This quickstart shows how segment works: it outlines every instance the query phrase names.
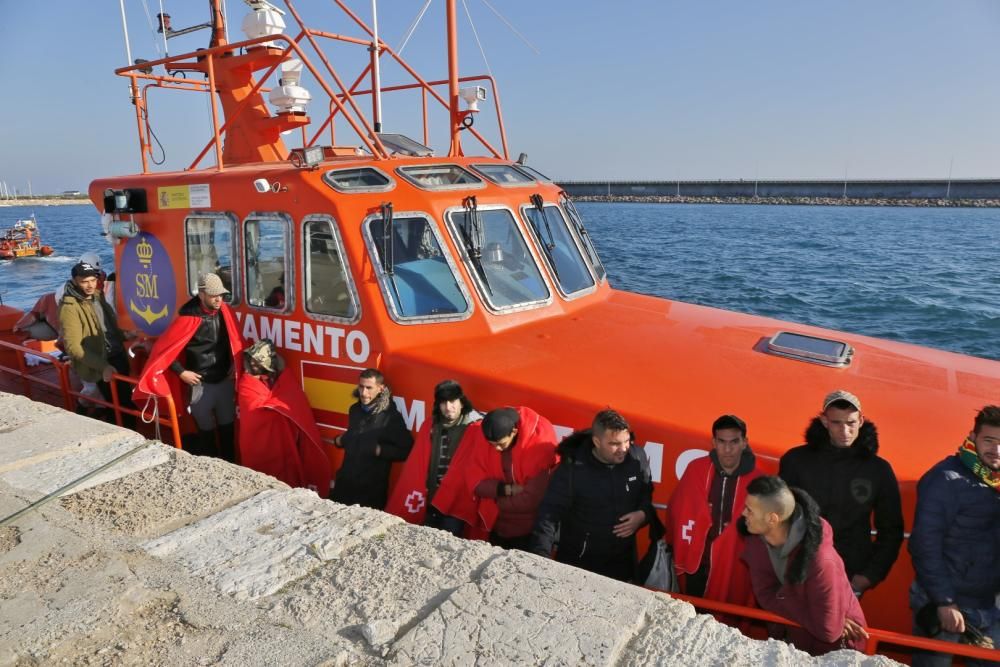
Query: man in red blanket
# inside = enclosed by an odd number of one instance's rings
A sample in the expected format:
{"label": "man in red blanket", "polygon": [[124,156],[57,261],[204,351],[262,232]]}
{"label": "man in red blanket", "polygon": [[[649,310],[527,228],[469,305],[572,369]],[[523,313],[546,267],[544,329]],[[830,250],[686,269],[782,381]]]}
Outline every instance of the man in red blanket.
{"label": "man in red blanket", "polygon": [[306,396],[295,375],[284,371],[284,361],[278,356],[272,341],[263,338],[244,351],[244,371],[238,385],[238,397],[240,412],[240,460],[242,465],[277,478],[290,486],[310,488],[324,498],[328,495],[331,475],[328,460],[323,450],[322,441]]}
{"label": "man in red blanket", "polygon": [[[198,427],[198,436],[192,454],[216,454],[216,429],[222,458],[234,463],[235,377],[240,371],[238,356],[244,345],[233,313],[222,297],[228,292],[219,276],[208,272],[199,276],[198,293],[178,310],[178,316],[155,343],[138,382],[137,391],[148,396],[163,397],[172,394],[177,406],[186,404]],[[181,400],[183,387],[189,400]]]}
{"label": "man in red blanket", "polygon": [[459,518],[469,525],[472,535],[488,533],[491,544],[507,548],[527,549],[538,508],[546,491],[550,474],[557,462],[555,432],[550,422],[531,409],[506,407],[489,412],[481,423],[470,425],[466,432],[466,439],[452,463],[432,503],[442,514]]}
{"label": "man in red blanket", "polygon": [[694,460],[688,465],[669,502],[666,525],[668,542],[672,544],[676,571],[682,576],[683,592],[690,595],[748,606],[755,606],[748,568],[740,558],[744,545],[744,538],[737,529],[737,521],[743,511],[748,483],[761,475],[746,437],[746,423],[736,415],[723,415],[712,424],[712,449],[709,456]]}
{"label": "man in red blanket", "polygon": [[461,445],[468,426],[483,417],[475,409],[458,382],[451,380],[444,380],[435,387],[432,419],[424,422],[386,506],[386,511],[412,523],[445,530],[461,537],[466,524],[460,519],[443,514],[431,504],[451,463]]}

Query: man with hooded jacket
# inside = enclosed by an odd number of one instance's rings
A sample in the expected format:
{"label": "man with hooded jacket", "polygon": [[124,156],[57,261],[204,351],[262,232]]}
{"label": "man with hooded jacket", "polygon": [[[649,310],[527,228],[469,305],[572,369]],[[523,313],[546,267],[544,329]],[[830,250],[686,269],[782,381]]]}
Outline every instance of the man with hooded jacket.
{"label": "man with hooded jacket", "polygon": [[636,533],[642,526],[654,521],[651,472],[647,456],[641,448],[632,446],[631,430],[626,420],[614,410],[605,410],[597,414],[590,429],[571,434],[560,445],[561,462],[552,476],[534,527],[530,551],[549,558],[558,541],[555,560],[622,581],[633,581],[636,575]]}
{"label": "man with hooded jacket", "polygon": [[358,385],[353,394],[358,400],[348,408],[348,430],[336,438],[334,445],[344,450],[344,458],[336,477],[330,499],[346,505],[354,504],[381,510],[386,506],[390,470],[392,462],[405,460],[412,446],[413,438],[392,398],[392,393],[381,372],[369,367],[360,373]]}
{"label": "man with hooded jacket", "polygon": [[[835,547],[842,559],[853,590],[858,597],[885,579],[898,556],[903,540],[903,521],[899,488],[891,465],[877,454],[879,446],[876,426],[864,418],[859,398],[846,390],[836,390],[825,397],[820,415],[812,420],[806,432],[806,444],[789,450],[780,459],[779,475],[789,486],[803,489],[816,501],[823,516],[832,527]],[[870,532],[873,521],[877,534],[873,540]]]}
{"label": "man with hooded jacket", "polygon": [[868,636],[865,616],[848,582],[842,560],[833,547],[832,528],[819,514],[819,509],[809,495],[800,489],[790,488],[777,476],[760,476],[749,483],[739,529],[748,535],[742,557],[748,566],[755,597],[761,608],[794,621],[799,627],[776,624],[769,628],[770,637],[788,640],[799,649],[814,655],[820,655],[842,648],[864,651]]}

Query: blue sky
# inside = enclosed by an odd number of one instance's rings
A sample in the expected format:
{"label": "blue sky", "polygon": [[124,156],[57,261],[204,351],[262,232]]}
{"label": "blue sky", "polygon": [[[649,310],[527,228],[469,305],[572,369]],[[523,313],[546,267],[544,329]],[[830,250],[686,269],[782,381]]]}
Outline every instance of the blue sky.
{"label": "blue sky", "polygon": [[[531,50],[494,15],[482,0],[465,0],[499,85],[512,157],[526,151],[530,164],[558,179],[844,178],[942,178],[1000,177],[1000,2],[983,0],[691,1],[489,0],[540,52]],[[0,78],[4,91],[0,112],[0,179],[26,192],[29,179],[36,193],[86,188],[92,178],[140,170],[133,108],[128,100],[126,80],[112,73],[126,62],[118,3],[0,1]],[[153,129],[164,144],[169,168],[186,167],[209,137],[208,103],[202,96],[157,91],[152,98]],[[446,76],[442,0],[434,0],[403,54],[428,79]],[[382,0],[378,6],[381,36],[396,47],[424,0]],[[419,136],[417,98],[398,95],[385,97],[385,129]],[[133,57],[159,57],[141,0],[126,0]],[[324,0],[299,0],[298,9],[314,26],[331,32],[362,36]],[[462,75],[487,72],[459,0]],[[163,0],[176,28],[207,20],[205,0]],[[342,77],[353,80],[364,52],[353,48],[333,51]],[[207,44],[206,31],[170,41],[170,53],[181,53]],[[227,0],[233,42],[247,8],[242,2]],[[386,64],[382,77],[387,85],[404,81],[400,68]],[[370,15],[370,0],[348,2],[363,18]],[[445,140],[441,123],[432,128],[432,144],[439,148]],[[482,113],[476,126],[493,136],[489,113]],[[358,143],[338,129],[338,143]],[[150,13],[157,13],[159,0],[147,0]],[[314,118],[325,102],[313,106]]]}

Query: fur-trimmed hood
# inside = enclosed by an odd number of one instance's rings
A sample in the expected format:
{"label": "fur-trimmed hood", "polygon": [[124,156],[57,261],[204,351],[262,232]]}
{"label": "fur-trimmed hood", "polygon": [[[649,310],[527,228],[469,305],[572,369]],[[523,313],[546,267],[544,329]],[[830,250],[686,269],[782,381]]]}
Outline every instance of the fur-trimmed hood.
{"label": "fur-trimmed hood", "polygon": [[799,546],[789,560],[785,574],[785,578],[788,583],[795,584],[803,583],[806,578],[809,564],[815,556],[822,542],[823,531],[819,507],[807,493],[797,488],[790,488],[796,500],[796,508],[793,513],[792,521],[801,520],[805,522],[805,531]]}
{"label": "fur-trimmed hood", "polygon": [[[860,429],[858,436],[849,449],[862,458],[868,458],[876,455],[879,448],[877,429],[874,422],[865,420]],[[819,417],[815,417],[810,423],[805,433],[805,443],[808,447],[816,449],[823,449],[831,447],[829,433]]]}
{"label": "fur-trimmed hood", "polygon": [[[378,394],[373,402],[373,407],[368,413],[372,415],[378,414],[386,410],[392,403],[392,393],[389,385],[385,384],[381,392]],[[358,401],[360,407],[359,393],[356,387],[352,392],[352,397]]]}

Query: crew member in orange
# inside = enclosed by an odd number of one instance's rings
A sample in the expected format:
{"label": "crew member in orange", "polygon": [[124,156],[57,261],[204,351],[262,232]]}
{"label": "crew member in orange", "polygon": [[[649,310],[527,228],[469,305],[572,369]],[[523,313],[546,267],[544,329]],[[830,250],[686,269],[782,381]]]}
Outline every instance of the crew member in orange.
{"label": "crew member in orange", "polygon": [[[239,355],[243,348],[243,340],[231,308],[222,299],[229,292],[216,274],[206,273],[199,276],[198,293],[178,310],[178,316],[156,342],[140,377],[137,388],[139,392],[152,396],[164,397],[173,391],[176,403],[180,393],[180,382],[187,388],[189,410],[198,427],[197,443],[191,452],[203,455],[219,453],[226,461],[235,462],[234,424],[235,418],[235,381],[241,371]],[[215,444],[218,430],[218,450]]]}
{"label": "crew member in orange", "polygon": [[483,417],[475,409],[459,383],[453,380],[444,380],[434,388],[434,407],[431,420],[426,420],[422,427],[386,507],[386,511],[410,522],[444,530],[461,537],[465,524],[461,519],[443,514],[431,504],[452,460],[461,445],[468,426]]}
{"label": "crew member in orange", "polygon": [[557,463],[555,430],[547,419],[527,407],[507,407],[490,411],[481,422],[470,426],[464,442],[441,484],[432,505],[443,514],[462,519],[471,529],[467,534],[472,537],[489,535],[490,543],[506,548],[527,549],[538,509],[547,488],[550,473]]}
{"label": "crew member in orange", "polygon": [[746,437],[747,430],[745,422],[735,415],[722,415],[712,425],[712,451],[706,456],[690,462],[669,500],[666,520],[667,538],[672,545],[676,570],[681,577],[682,589],[685,594],[747,606],[755,606],[748,568],[739,558],[744,546],[744,538],[737,529],[737,522],[743,510],[748,483],[762,474]]}
{"label": "crew member in orange", "polygon": [[244,370],[238,385],[240,444],[240,463],[247,467],[272,476],[291,486],[309,488],[325,498],[329,493],[330,481],[329,463],[322,447],[322,440],[306,396],[298,380],[293,373],[286,372],[284,361],[276,352],[273,342],[262,338],[243,352]]}

